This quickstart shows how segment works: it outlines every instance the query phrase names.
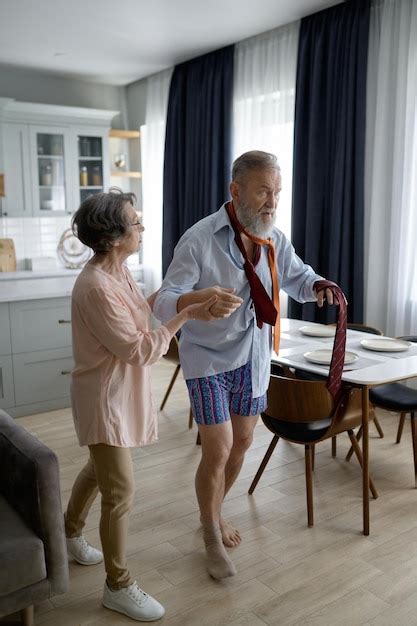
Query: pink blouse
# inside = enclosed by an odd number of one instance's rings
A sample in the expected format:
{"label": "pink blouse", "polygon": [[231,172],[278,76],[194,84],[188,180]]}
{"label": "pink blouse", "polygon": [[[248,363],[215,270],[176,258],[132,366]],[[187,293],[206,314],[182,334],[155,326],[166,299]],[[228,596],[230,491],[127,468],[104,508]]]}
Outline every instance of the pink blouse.
{"label": "pink blouse", "polygon": [[72,330],[75,367],[72,373],[71,384],[72,407],[75,426],[80,446],[101,443],[122,447],[134,447],[148,445],[157,439],[157,416],[151,393],[150,366],[166,353],[172,336],[165,326],[151,331],[151,310],[146,300],[137,287],[129,271],[125,268],[125,281],[120,281],[92,264],[87,264],[77,279],[72,294]]}

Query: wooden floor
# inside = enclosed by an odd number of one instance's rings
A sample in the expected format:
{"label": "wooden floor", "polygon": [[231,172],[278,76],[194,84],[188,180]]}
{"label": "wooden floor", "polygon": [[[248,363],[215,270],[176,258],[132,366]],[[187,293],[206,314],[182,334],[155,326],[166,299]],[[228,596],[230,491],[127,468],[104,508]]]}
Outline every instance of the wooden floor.
{"label": "wooden floor", "polygon": [[[248,454],[241,474],[225,503],[224,514],[242,531],[243,543],[230,552],[239,573],[225,582],[216,582],[207,575],[204,567],[201,532],[193,482],[201,450],[195,445],[196,430],[189,431],[187,395],[183,381],[178,379],[165,409],[160,416],[160,441],[156,445],[133,451],[137,491],[130,527],[128,550],[130,571],[144,589],[154,595],[167,608],[163,624],[183,626],[258,626],[266,624],[283,625],[339,626],[370,625],[385,626],[417,624],[417,493],[414,487],[410,426],[407,420],[401,445],[394,444],[398,417],[388,413],[379,413],[386,437],[380,441],[371,425],[371,472],[380,495],[377,501],[371,501],[371,534],[367,538],[362,535],[361,474],[356,462],[346,463],[344,457],[348,447],[348,437],[338,437],[338,458],[331,458],[329,441],[317,447],[314,480],[315,528],[307,528],[303,450],[301,446],[280,442],[253,496],[247,496],[248,487],[271,438],[261,422],[257,427],[254,442]],[[36,626],[91,626],[132,624],[131,620],[100,606],[105,571],[102,565],[86,567],[70,563],[70,592],[35,607]],[[63,503],[65,507],[75,477],[86,459],[86,450],[78,447],[69,409],[21,418],[19,422],[54,450],[60,460]],[[171,375],[173,367],[166,362],[154,367],[155,397],[159,403]],[[99,547],[99,500],[92,509],[85,535],[90,542]]]}

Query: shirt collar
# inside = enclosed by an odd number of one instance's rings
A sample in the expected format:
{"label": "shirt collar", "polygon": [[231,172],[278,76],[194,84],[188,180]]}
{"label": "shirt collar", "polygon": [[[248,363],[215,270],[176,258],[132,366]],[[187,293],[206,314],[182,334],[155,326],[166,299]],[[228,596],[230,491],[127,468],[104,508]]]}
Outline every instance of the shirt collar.
{"label": "shirt collar", "polygon": [[214,233],[218,232],[218,231],[227,226],[233,231],[230,221],[225,207],[227,203],[224,203],[220,209],[217,212],[214,224]]}

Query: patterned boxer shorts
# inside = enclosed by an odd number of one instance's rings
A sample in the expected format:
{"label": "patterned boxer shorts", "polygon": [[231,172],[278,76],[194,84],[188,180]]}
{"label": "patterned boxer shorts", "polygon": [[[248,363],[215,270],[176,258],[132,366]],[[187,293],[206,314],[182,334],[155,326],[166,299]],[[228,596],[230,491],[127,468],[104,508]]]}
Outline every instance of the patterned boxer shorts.
{"label": "patterned boxer shorts", "polygon": [[264,411],[267,405],[267,394],[254,398],[252,394],[251,371],[251,362],[234,370],[206,377],[185,380],[188,388],[194,418],[197,423],[206,425],[223,423],[229,420],[231,413],[241,416],[254,416]]}

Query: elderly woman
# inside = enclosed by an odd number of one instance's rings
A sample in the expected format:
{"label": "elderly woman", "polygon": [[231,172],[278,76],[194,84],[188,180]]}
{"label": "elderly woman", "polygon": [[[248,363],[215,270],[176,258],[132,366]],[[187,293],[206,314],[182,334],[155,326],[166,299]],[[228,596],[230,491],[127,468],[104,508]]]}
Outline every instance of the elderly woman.
{"label": "elderly woman", "polygon": [[172,336],[190,319],[211,321],[214,317],[209,309],[216,301],[216,295],[202,303],[189,306],[157,330],[151,330],[151,310],[154,297],[144,298],[124,263],[127,257],[138,250],[144,229],[134,209],[135,196],[114,190],[89,197],[83,202],[73,218],[73,229],[80,240],[94,251],[94,255],[78,277],[72,295],[72,324],[75,367],[72,374],[71,392],[74,422],[80,445],[89,447],[89,460],[75,481],[65,517],[68,553],[78,562],[84,565],[96,564],[103,559],[103,554],[88,544],[82,534],[88,512],[98,492],[102,495],[100,534],[107,577],[103,595],[103,605],[139,621],[153,621],[164,615],[164,608],[153,598],[144,592],[132,578],[127,568],[126,553],[128,522],[134,495],[134,479],[130,448],[149,444],[157,440],[157,418],[151,395],[150,368],[167,350]]}

